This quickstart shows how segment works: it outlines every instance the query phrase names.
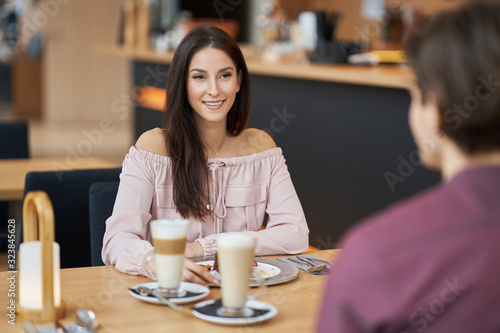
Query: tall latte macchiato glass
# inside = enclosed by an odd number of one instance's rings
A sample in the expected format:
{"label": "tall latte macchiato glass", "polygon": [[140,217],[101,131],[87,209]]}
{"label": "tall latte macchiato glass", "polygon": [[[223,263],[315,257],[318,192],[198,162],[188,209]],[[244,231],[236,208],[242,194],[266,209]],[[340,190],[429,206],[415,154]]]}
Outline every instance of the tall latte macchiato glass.
{"label": "tall latte macchiato glass", "polygon": [[[187,293],[180,288],[184,258],[184,255],[188,225],[188,221],[184,220],[153,220],[150,224],[152,238],[155,249],[149,253],[144,260],[143,266],[147,276],[152,279],[158,281],[159,285],[159,292],[166,297],[182,297]],[[156,275],[151,271],[149,265],[153,257],[155,259],[156,267]]]}
{"label": "tall latte macchiato glass", "polygon": [[[222,307],[217,310],[218,316],[231,317],[250,317],[254,311],[246,306],[247,300],[256,299],[262,296],[265,290],[265,285],[264,280],[257,271],[252,270],[252,265],[255,251],[256,239],[250,235],[238,233],[229,233],[220,235],[217,239],[217,250],[219,270],[221,278]],[[260,289],[256,294],[248,295],[251,278],[254,278],[260,284]]]}

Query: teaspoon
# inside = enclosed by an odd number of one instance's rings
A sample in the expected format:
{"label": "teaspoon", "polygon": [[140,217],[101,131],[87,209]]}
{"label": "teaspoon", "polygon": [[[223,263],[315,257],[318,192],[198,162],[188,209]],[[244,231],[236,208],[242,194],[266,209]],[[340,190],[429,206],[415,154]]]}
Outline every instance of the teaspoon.
{"label": "teaspoon", "polygon": [[144,286],[140,286],[135,289],[132,290],[137,292],[142,296],[152,296],[156,297],[161,301],[172,308],[176,310],[182,310],[182,306],[177,305],[161,295],[161,293],[155,291],[148,288]]}
{"label": "teaspoon", "polygon": [[93,311],[86,309],[79,309],[76,314],[76,318],[75,320],[77,325],[86,328],[92,332],[95,332],[99,324],[95,314]]}

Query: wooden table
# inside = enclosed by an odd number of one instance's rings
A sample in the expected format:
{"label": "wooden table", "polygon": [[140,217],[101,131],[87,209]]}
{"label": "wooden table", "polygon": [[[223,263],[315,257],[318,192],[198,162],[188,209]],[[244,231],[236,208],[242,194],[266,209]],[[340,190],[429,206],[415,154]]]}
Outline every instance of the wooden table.
{"label": "wooden table", "polygon": [[39,158],[17,159],[6,159],[0,160],[0,200],[10,201],[23,200],[25,179],[27,173],[33,171],[58,171],[78,169],[94,169],[120,167],[118,165],[96,157],[80,157],[76,158],[62,157],[37,157]]}
{"label": "wooden table", "polygon": [[[125,333],[130,332],[205,332],[270,332],[274,333],[283,332],[314,332],[327,275],[314,275],[301,270],[297,279],[281,284],[268,287],[262,301],[272,304],[279,310],[277,316],[259,325],[238,327],[216,325],[204,321],[194,316],[190,310],[195,303],[184,305],[184,310],[179,312],[166,306],[147,303],[132,297],[127,289],[141,283],[151,282],[148,278],[120,273],[112,266],[63,269],[61,272],[62,296],[67,306],[67,316],[60,321],[64,324],[74,323],[76,308],[89,308],[95,312],[101,325],[96,333],[109,332]],[[0,290],[3,300],[8,294],[9,286],[7,277],[13,274],[17,278],[19,273],[0,272]],[[341,250],[324,250],[306,253],[334,262]],[[0,332],[22,332],[20,322],[16,320],[16,326],[9,325],[4,314],[0,324]],[[220,298],[220,288],[211,288],[210,294],[201,301]],[[18,289],[14,292],[18,298]],[[8,301],[1,301],[5,305]],[[36,326],[43,327],[43,323]]]}

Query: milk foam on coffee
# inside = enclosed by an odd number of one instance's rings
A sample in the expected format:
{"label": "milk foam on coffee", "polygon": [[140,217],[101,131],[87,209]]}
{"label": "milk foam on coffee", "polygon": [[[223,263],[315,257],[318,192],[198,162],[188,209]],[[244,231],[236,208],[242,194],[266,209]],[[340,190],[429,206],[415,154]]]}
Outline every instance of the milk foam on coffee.
{"label": "milk foam on coffee", "polygon": [[151,223],[151,229],[154,247],[158,281],[161,288],[175,288],[179,287],[181,281],[188,222],[184,220],[158,220]]}
{"label": "milk foam on coffee", "polygon": [[254,255],[256,240],[253,236],[235,233],[228,233],[218,237],[217,242],[218,260],[221,277],[222,298],[224,306],[234,308],[240,308],[245,305],[249,288],[250,281],[250,277]]}
{"label": "milk foam on coffee", "polygon": [[187,226],[188,222],[185,220],[178,219],[176,220],[156,220],[151,223],[152,235],[153,237],[165,239],[180,238],[186,238]]}

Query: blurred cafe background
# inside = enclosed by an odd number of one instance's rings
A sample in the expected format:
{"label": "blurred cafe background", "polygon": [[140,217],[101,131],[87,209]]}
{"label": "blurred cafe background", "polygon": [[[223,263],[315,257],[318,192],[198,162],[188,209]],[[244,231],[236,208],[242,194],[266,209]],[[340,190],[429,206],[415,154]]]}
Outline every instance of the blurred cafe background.
{"label": "blurred cafe background", "polygon": [[[28,144],[30,157],[58,156],[70,159],[80,156],[95,156],[120,166],[126,152],[142,132],[162,125],[166,77],[174,49],[186,32],[199,24],[216,25],[227,31],[242,47],[251,75],[252,93],[251,126],[266,130],[284,151],[292,178],[309,223],[311,245],[321,249],[334,248],[341,234],[354,223],[380,209],[439,181],[438,175],[426,170],[420,165],[407,123],[408,94],[406,90],[411,79],[402,48],[404,37],[417,21],[439,10],[459,5],[460,0],[127,0],[0,0],[0,123],[23,122],[28,125]],[[1,220],[0,245],[5,252],[6,220]]]}

